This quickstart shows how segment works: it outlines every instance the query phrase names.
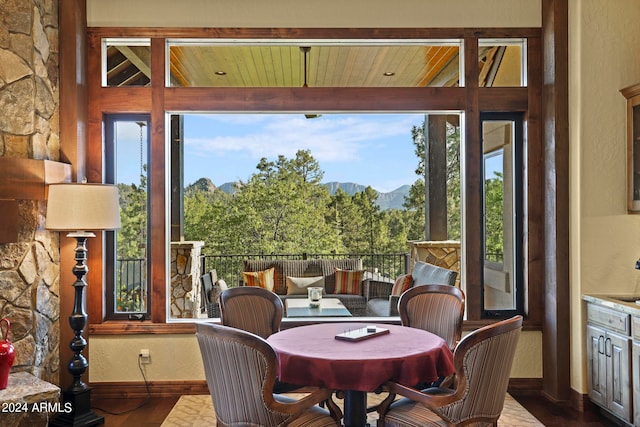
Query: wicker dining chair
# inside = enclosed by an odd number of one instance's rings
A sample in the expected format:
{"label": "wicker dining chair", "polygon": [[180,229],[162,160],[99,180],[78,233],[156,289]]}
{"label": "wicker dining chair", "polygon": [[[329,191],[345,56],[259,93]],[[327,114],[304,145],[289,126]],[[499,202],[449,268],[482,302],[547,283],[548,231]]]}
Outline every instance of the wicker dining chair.
{"label": "wicker dining chair", "polygon": [[[273,393],[278,368],[277,355],[267,341],[257,335],[239,329],[208,323],[197,323],[196,333],[203,361],[206,379],[212,400],[218,426],[254,426],[277,427],[283,426],[298,427],[328,427],[339,426],[343,414],[331,398],[332,390],[324,389],[316,389],[299,400]],[[324,402],[329,410],[320,407],[316,404]]]}
{"label": "wicker dining chair", "polygon": [[251,332],[265,339],[269,337],[270,335],[279,331],[284,312],[283,304],[278,295],[264,288],[249,286],[243,286],[225,289],[220,295],[219,300],[221,319],[223,325],[229,326]]}
{"label": "wicker dining chair", "polygon": [[[457,380],[455,389],[433,388],[421,391],[393,382],[385,383],[390,395],[378,407],[379,417],[377,427],[417,427],[440,426],[496,426],[502,411],[513,361],[522,326],[522,316],[518,315],[476,330],[463,338],[454,351],[454,361]],[[394,402],[396,395],[406,397]]]}
{"label": "wicker dining chair", "polygon": [[462,290],[456,287],[447,285],[430,284],[413,287],[402,293],[398,302],[398,310],[402,325],[425,330],[438,335],[446,341],[452,352],[461,338],[465,304],[465,296]]}
{"label": "wicker dining chair", "polygon": [[219,305],[218,302],[219,294],[221,291],[218,280],[216,270],[214,269],[204,274],[200,278],[202,291],[201,298],[201,312],[206,312],[208,318],[220,317]]}

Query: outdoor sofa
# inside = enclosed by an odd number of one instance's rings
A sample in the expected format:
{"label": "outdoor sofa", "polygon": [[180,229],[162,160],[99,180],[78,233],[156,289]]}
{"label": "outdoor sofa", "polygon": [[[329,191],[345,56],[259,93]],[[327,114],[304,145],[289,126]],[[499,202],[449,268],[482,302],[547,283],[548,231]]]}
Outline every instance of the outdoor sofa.
{"label": "outdoor sofa", "polygon": [[250,273],[266,272],[273,268],[273,290],[283,301],[289,298],[307,298],[306,286],[316,286],[323,283],[325,298],[338,298],[353,316],[366,316],[368,284],[361,259],[351,258],[342,259],[320,259],[298,260],[283,259],[279,260],[245,260],[243,265],[245,284],[254,277]]}

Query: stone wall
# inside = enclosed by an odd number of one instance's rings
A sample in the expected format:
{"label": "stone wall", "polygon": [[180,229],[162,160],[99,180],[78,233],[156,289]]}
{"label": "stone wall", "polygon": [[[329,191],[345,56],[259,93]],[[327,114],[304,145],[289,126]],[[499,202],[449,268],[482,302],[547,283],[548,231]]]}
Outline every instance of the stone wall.
{"label": "stone wall", "polygon": [[[57,0],[0,0],[0,113],[0,157],[59,160],[59,126],[58,113],[59,105],[58,4]],[[59,254],[58,233],[50,233],[44,229],[45,201],[19,200],[18,242],[0,244],[0,317],[7,317],[12,323],[10,338],[15,346],[17,355],[12,371],[27,371],[46,381],[58,384],[59,368]]]}
{"label": "stone wall", "polygon": [[[203,241],[181,241],[179,242],[171,242],[171,274],[170,311],[170,318],[195,318],[202,317],[200,311],[201,302],[200,261],[201,250],[204,245]],[[202,316],[206,317],[206,313]]]}

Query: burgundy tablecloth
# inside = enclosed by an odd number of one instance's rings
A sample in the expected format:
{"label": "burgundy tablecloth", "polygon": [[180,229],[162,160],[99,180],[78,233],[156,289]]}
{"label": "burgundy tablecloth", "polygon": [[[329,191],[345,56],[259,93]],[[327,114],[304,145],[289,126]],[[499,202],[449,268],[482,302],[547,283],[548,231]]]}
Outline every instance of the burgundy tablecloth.
{"label": "burgundy tablecloth", "polygon": [[371,392],[388,380],[392,380],[410,386],[425,381],[434,381],[439,377],[454,373],[453,356],[444,340],[434,334],[418,329],[392,325],[376,325],[390,330],[389,334],[378,336],[358,342],[349,342],[334,339],[335,335],[349,330],[365,326],[365,324],[324,323],[293,328],[282,331],[270,336],[268,341],[278,354],[280,381],[298,385],[318,386],[342,390],[351,390]]}

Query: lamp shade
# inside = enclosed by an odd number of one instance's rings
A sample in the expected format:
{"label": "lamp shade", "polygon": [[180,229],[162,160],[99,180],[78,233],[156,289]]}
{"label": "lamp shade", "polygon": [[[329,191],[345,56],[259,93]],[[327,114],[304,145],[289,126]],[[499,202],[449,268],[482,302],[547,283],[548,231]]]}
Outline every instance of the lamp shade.
{"label": "lamp shade", "polygon": [[90,230],[111,230],[120,228],[119,197],[117,186],[104,184],[78,183],[71,184],[53,184],[49,186],[46,219],[46,228],[53,230],[83,231]]}

